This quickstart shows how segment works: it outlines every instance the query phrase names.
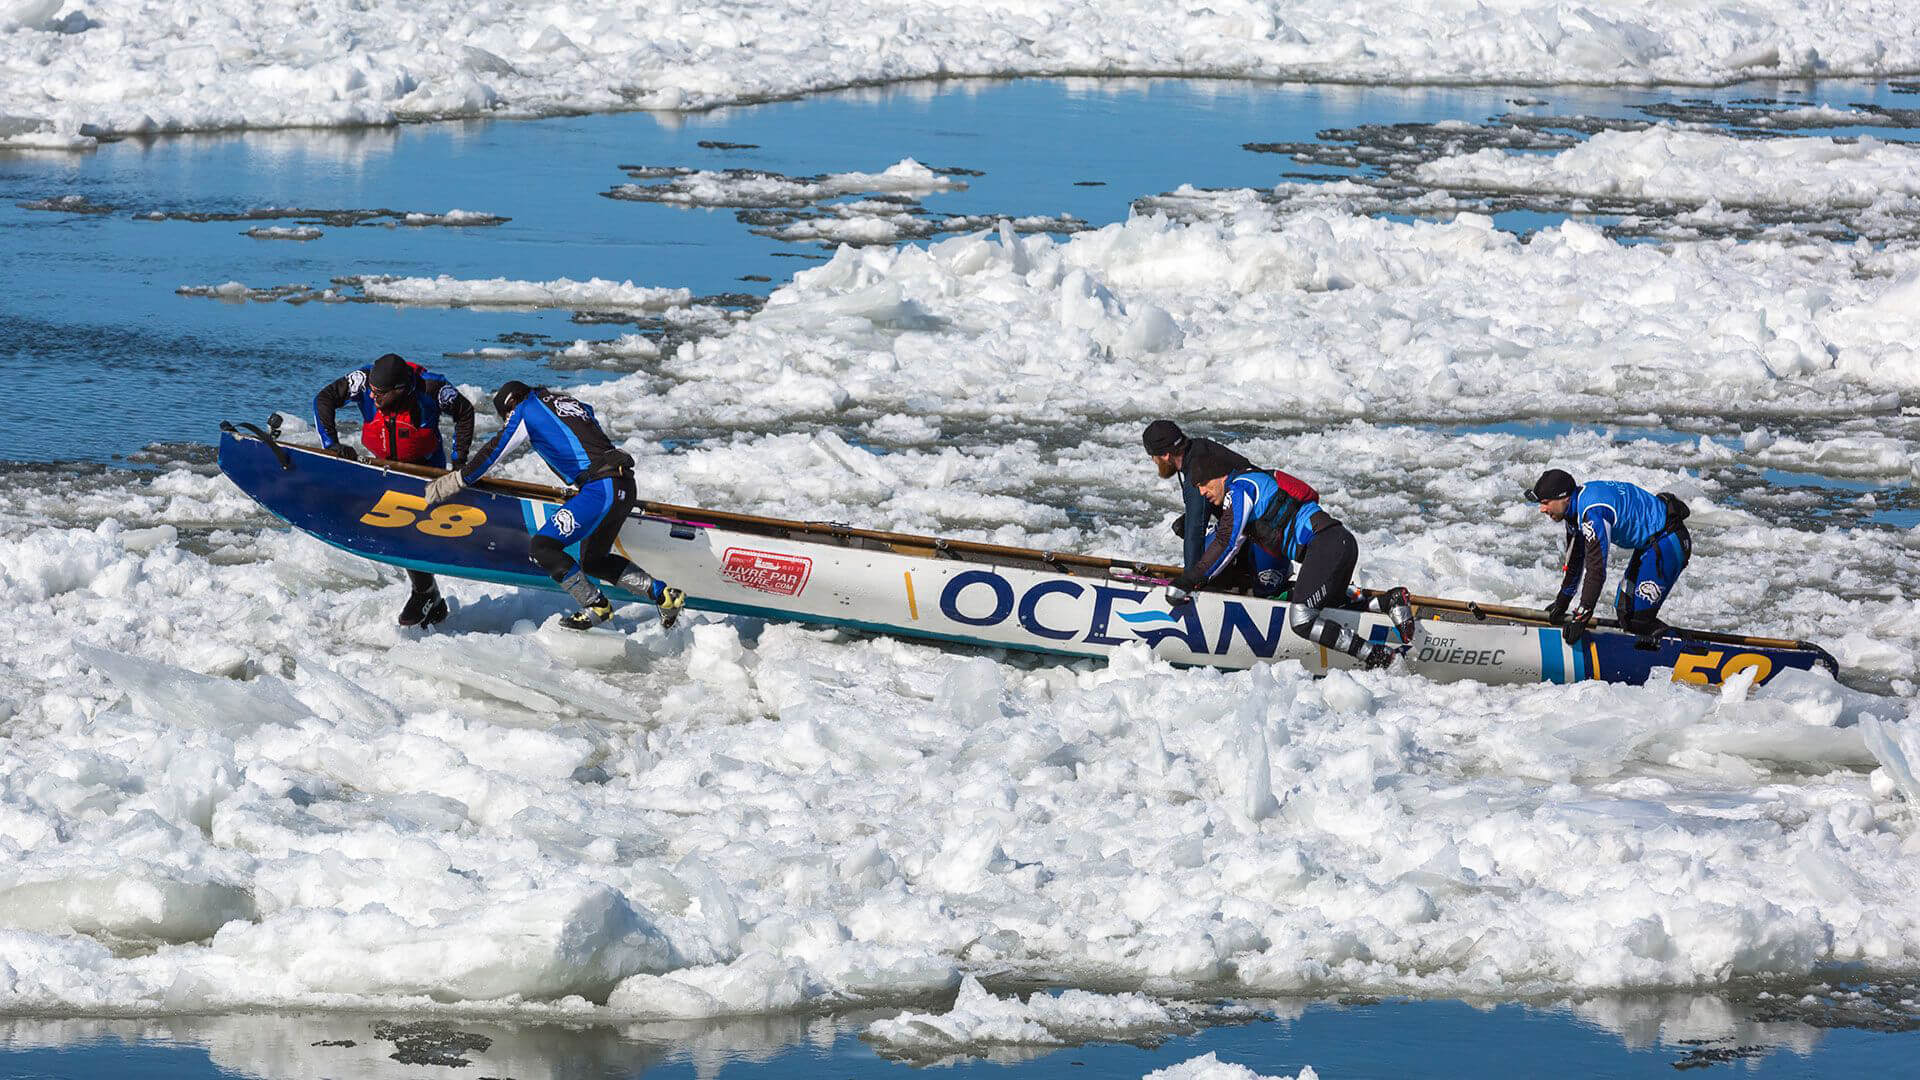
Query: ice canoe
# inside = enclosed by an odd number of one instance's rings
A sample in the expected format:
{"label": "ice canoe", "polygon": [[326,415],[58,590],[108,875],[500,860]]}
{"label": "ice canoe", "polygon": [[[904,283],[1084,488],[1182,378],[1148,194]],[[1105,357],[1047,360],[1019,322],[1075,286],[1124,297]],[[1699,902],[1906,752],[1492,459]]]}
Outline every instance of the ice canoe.
{"label": "ice canoe", "polygon": [[[1226,592],[1200,592],[1192,603],[1170,610],[1159,587],[1178,570],[1167,566],[642,502],[621,529],[617,544],[630,559],[686,591],[691,609],[824,624],[918,639],[1096,658],[1138,641],[1171,663],[1236,668],[1292,658],[1318,671],[1355,666],[1347,657],[1310,644],[1286,629],[1287,603]],[[528,538],[569,495],[564,489],[506,481],[483,481],[450,502],[428,508],[423,487],[438,471],[401,464],[348,462],[314,448],[283,443],[256,428],[223,427],[219,467],[246,493],[293,527],[364,558],[444,575],[552,590],[558,587],[527,558]],[[1762,684],[1784,669],[1838,668],[1829,653],[1805,642],[1676,629],[1650,642],[1605,625],[1574,645],[1527,610],[1416,596],[1421,623],[1405,661],[1408,669],[1433,679],[1506,683],[1604,681],[1638,684],[1654,676],[1711,685],[1751,669]],[[1393,628],[1379,615],[1337,612],[1369,640],[1397,641]]]}

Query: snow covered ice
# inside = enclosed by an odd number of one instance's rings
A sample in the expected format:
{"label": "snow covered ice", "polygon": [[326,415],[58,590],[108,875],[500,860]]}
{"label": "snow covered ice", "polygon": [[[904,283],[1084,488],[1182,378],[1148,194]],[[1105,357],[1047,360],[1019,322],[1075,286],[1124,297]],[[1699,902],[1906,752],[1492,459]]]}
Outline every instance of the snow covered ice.
{"label": "snow covered ice", "polygon": [[[494,1007],[570,1015],[697,1017],[874,1001],[956,987],[976,968],[1211,992],[1382,991],[1489,994],[1719,983],[1843,962],[1899,968],[1917,954],[1910,701],[1784,675],[1766,689],[1437,686],[1409,676],[1176,671],[1134,654],[1102,667],[1000,661],[904,643],[715,617],[582,639],[543,628],[552,599],[452,581],[457,633],[411,638],[390,626],[396,575],[302,537],[273,531],[225,480],[178,467],[75,492],[9,491],[0,565],[7,751],[0,765],[2,991],[17,1008],[149,1011],[260,1006]],[[1521,242],[1478,221],[1408,225],[1314,211],[1276,220],[1254,202],[1222,221],[1177,225],[1149,217],[1063,240],[987,233],[902,249],[847,250],[776,291],[764,312],[666,362],[664,394],[647,373],[580,390],[642,462],[642,496],[1078,550],[1164,556],[1163,531],[1128,507],[1169,497],[1126,470],[1142,415],[1351,417],[1241,444],[1317,478],[1362,537],[1365,579],[1519,603],[1544,602],[1554,540],[1512,496],[1547,461],[1683,492],[1703,538],[1675,617],[1827,642],[1850,671],[1901,684],[1915,675],[1914,550],[1899,531],[1785,526],[1715,468],[1839,468],[1890,483],[1913,477],[1912,425],[1845,418],[1911,388],[1911,254],[1809,245],[1620,246],[1575,223]],[[1826,413],[1824,436],[1622,441],[1578,428],[1551,440],[1404,426],[1415,417],[1614,415],[1661,407],[1677,394],[1750,430]],[[424,280],[384,297],[409,303],[539,303],[559,290],[631,304],[685,303],[662,285]],[[738,432],[665,457],[653,436],[729,417]],[[803,420],[821,411],[892,452],[879,457]],[[1079,445],[1035,438],[1062,423],[1091,434]],[[965,426],[998,417],[1012,434],[985,438]],[[1587,385],[1564,382],[1566,358],[1582,357]]]}
{"label": "snow covered ice", "polygon": [[1173,1066],[1149,1073],[1144,1080],[1319,1080],[1319,1074],[1310,1067],[1302,1068],[1298,1073],[1288,1077],[1266,1077],[1243,1065],[1220,1061],[1215,1053],[1208,1053]]}
{"label": "snow covered ice", "polygon": [[404,6],[263,7],[238,13],[207,0],[147,4],[136,0],[9,0],[0,6],[0,139],[11,145],[52,148],[85,145],[100,135],[235,128],[383,124],[411,118],[625,109],[689,110],[859,84],[941,77],[1103,73],[1390,82],[1718,82],[1765,76],[1831,77],[1905,73],[1920,69],[1920,13],[1909,5],[1850,0],[1815,5],[1768,0],[1738,6],[1642,2],[1598,6],[1527,0],[1490,7],[1386,0],[1258,0],[1187,8],[1145,1],[1036,0],[1019,6],[955,4],[920,12],[873,0],[728,0],[690,8],[665,0],[637,4],[594,0],[562,6],[424,0]]}
{"label": "snow covered ice", "polygon": [[[346,1006],[645,1022],[958,998],[873,1023],[868,1038],[915,1053],[1138,1036],[1213,1017],[1185,1000],[1284,993],[1547,994],[1680,986],[1920,964],[1919,543],[1852,490],[1768,484],[1769,473],[1811,473],[1904,492],[1920,477],[1920,261],[1911,245],[1835,244],[1790,230],[1761,241],[1625,245],[1576,220],[1519,239],[1474,213],[1408,223],[1356,214],[1337,183],[1315,205],[1276,207],[1269,191],[1179,192],[1192,216],[1147,215],[1064,238],[998,227],[897,247],[898,222],[809,223],[805,237],[873,241],[792,276],[751,316],[713,310],[656,266],[625,279],[374,275],[333,283],[179,281],[182,293],[232,300],[360,300],[407,307],[568,308],[698,322],[705,335],[668,353],[639,336],[567,346],[559,360],[633,372],[577,390],[639,461],[642,497],[1071,551],[1168,559],[1174,496],[1138,454],[1140,423],[1162,413],[1314,479],[1360,538],[1362,583],[1539,606],[1555,582],[1556,535],[1517,494],[1548,463],[1684,495],[1699,547],[1669,613],[1682,623],[1822,642],[1850,679],[1783,674],[1767,687],[1437,685],[1401,674],[1177,671],[1136,650],[1105,666],[986,656],[828,630],[697,615],[664,634],[635,606],[609,632],[573,637],[551,627],[554,598],[447,580],[453,620],[428,636],[395,629],[399,575],[283,530],[210,469],[172,459],[153,474],[20,471],[0,487],[0,1010],[147,1014]],[[734,103],[860,80],[1073,70],[1389,80],[1574,79],[1621,82],[1920,68],[1920,15],[1868,4],[1750,4],[1738,19],[1698,5],[1514,5],[1469,16],[1402,4],[1050,4],[903,14],[888,5],[418,5],[293,12],[17,2],[0,6],[0,136],[9,146],[72,147],[114,133]],[[1424,164],[1435,186],[1624,195],[1717,207],[1863,203],[1910,215],[1920,178],[1911,146],[1805,138],[1760,143],[1667,125],[1524,157],[1486,149]],[[887,156],[806,185],[687,174],[663,187],[690,204],[953,187],[926,167]],[[1103,987],[1020,1001],[981,987],[995,975]],[[496,220],[485,208],[405,214],[398,223],[461,227]],[[1253,1074],[1204,1057],[1158,1075],[1204,1080]],[[319,229],[259,226],[260,239],[314,239]],[[1545,435],[1476,425],[1519,418],[1552,427]]]}
{"label": "snow covered ice", "polygon": [[922,1059],[944,1055],[956,1047],[1044,1047],[1094,1039],[1135,1040],[1190,1030],[1197,1020],[1250,1015],[1250,1009],[1160,1002],[1138,993],[1111,995],[1069,989],[1056,996],[1037,992],[1026,999],[995,997],[970,976],[962,981],[951,1010],[941,1014],[905,1013],[869,1024],[865,1037],[893,1054]]}
{"label": "snow covered ice", "polygon": [[[1913,898],[1911,780],[1908,699],[1874,697],[1813,676],[1715,696],[1675,685],[1496,688],[1377,675],[1310,678],[1294,664],[1242,674],[1171,670],[1137,653],[1102,668],[1004,662],[894,641],[702,617],[666,636],[650,628],[583,639],[540,628],[552,599],[451,582],[459,634],[410,639],[390,626],[394,576],[302,537],[270,531],[223,481],[178,470],[100,497],[101,525],[33,526],[11,511],[5,545],[7,753],[0,761],[4,993],[19,1008],[154,1011],[263,1005],[493,1006],[537,1013],[681,1018],[888,999],[953,987],[975,967],[1237,994],[1354,989],[1481,994],[1719,983],[1738,974],[1804,973],[1828,962],[1910,965],[1920,938]],[[1046,471],[1093,478],[1118,450],[907,448],[877,459],[826,435],[744,435],[646,472],[651,493],[817,512],[1086,547],[1151,547],[1158,530],[1110,526],[1091,536],[1017,491]],[[1796,532],[1789,547],[1752,514],[1700,495],[1702,532],[1745,556],[1703,557],[1684,597],[1690,614],[1829,640],[1850,667],[1912,675],[1910,601],[1838,598],[1816,587],[1765,600],[1766,582],[1799,580],[1813,551],[1845,573],[1913,581],[1912,553],[1886,532]],[[1486,523],[1544,449],[1514,438],[1394,431],[1414,480],[1476,510],[1389,545],[1400,495],[1356,493],[1349,505],[1374,565],[1413,582],[1543,598],[1545,536],[1507,543]],[[1554,459],[1677,485],[1707,448],[1566,436]],[[1249,446],[1329,477],[1384,430],[1362,422]],[[116,520],[163,516],[175,497],[218,526],[212,547]],[[791,482],[743,492],[748,458]],[[1877,627],[1848,655],[1846,628]]]}
{"label": "snow covered ice", "polygon": [[1712,199],[1731,204],[1866,204],[1884,196],[1905,199],[1920,191],[1920,153],[1905,144],[1886,144],[1870,137],[1845,142],[1829,138],[1741,140],[1724,134],[1688,131],[1661,126],[1637,132],[1602,132],[1578,147],[1547,158],[1519,156],[1488,150],[1423,166],[1416,173],[1421,179],[1454,187],[1560,191],[1571,194],[1619,195],[1700,203]]}

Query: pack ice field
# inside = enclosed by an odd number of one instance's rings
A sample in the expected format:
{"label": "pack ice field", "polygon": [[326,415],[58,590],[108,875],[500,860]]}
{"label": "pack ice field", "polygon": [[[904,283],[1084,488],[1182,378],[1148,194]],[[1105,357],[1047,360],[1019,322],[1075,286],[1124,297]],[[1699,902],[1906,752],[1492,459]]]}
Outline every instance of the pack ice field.
{"label": "pack ice field", "polygon": [[[476,14],[456,49],[453,11],[332,13],[296,28],[272,12],[219,14],[234,36],[219,49],[102,6],[0,10],[0,221],[23,238],[0,310],[17,394],[0,479],[0,1011],[65,1016],[344,1009],[608,1023],[886,1009],[862,1034],[908,1057],[1176,1031],[1276,995],[1560,997],[1675,988],[1718,993],[1906,976],[1920,958],[1915,808],[1920,269],[1912,238],[1920,153],[1906,141],[1919,29],[1861,3],[1819,19],[1773,4],[1737,25],[1689,8],[1578,18],[1545,5],[1470,28],[1407,5],[1260,5],[1204,16],[1058,3],[1035,15],[1021,48],[985,13],[907,19],[857,5],[725,4],[641,31],[626,9]],[[1163,477],[1141,435],[1158,418],[1301,480],[1357,549],[1349,593],[1307,605],[1302,538],[1279,582],[1232,565],[1187,589],[1184,463]],[[1636,547],[1613,547],[1593,611],[1577,587],[1557,616],[1569,532],[1527,494],[1553,469],[1681,502],[1691,551],[1646,624],[1612,606]],[[1141,142],[1033,187],[997,186],[991,104],[1039,92],[1091,129],[1169,108],[1234,164]],[[542,455],[543,426],[442,498],[430,486],[478,459],[530,401],[583,405],[608,451],[564,472]],[[373,397],[377,358],[392,351],[468,405],[433,419],[440,462],[397,460],[409,437]],[[792,95],[920,74],[1079,75],[1091,70],[1139,82],[1001,82],[793,101]],[[1379,129],[1357,114],[1290,129],[1281,114],[1344,107],[1302,78],[1386,81]],[[779,139],[818,107],[841,129],[891,109],[890,142]],[[1249,479],[1243,521],[1311,525]],[[631,493],[620,515],[591,521],[573,500],[602,482]],[[209,191],[178,154],[239,163]],[[1236,520],[1233,467],[1201,542]],[[314,395],[364,369],[364,383],[318,418]],[[318,124],[341,132],[189,133]]]}

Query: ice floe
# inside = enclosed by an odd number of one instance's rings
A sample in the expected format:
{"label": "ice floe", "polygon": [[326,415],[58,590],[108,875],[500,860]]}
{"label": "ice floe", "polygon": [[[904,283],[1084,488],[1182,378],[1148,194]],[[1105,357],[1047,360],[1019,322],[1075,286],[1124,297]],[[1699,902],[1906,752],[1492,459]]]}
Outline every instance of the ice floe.
{"label": "ice floe", "polygon": [[205,0],[178,0],[156,7],[132,0],[96,0],[83,8],[50,0],[14,0],[0,18],[0,145],[68,146],[100,136],[233,128],[390,124],[402,119],[634,109],[680,110],[770,99],[818,89],[938,77],[1101,73],[1387,82],[1706,83],[1761,76],[1828,77],[1910,72],[1920,67],[1920,25],[1909,9],[1853,0],[1815,6],[1772,0],[1724,10],[1696,4],[1596,8],[1538,0],[1478,9],[1365,0],[1333,4],[1288,0],[1188,9],[1141,1],[1038,0],[1019,9],[961,7],[903,15],[891,4],[807,0],[728,0],[689,12],[662,1],[640,6],[595,0],[560,9],[428,0],[406,7],[253,8],[238,12]]}
{"label": "ice floe", "polygon": [[1883,199],[1904,203],[1920,193],[1920,148],[1864,137],[1846,140],[1832,138],[1742,139],[1725,134],[1655,126],[1639,131],[1603,131],[1575,147],[1547,156],[1506,153],[1492,148],[1430,162],[1414,170],[1420,181],[1454,188],[1507,190],[1703,203],[1713,199],[1724,205],[1868,205]]}

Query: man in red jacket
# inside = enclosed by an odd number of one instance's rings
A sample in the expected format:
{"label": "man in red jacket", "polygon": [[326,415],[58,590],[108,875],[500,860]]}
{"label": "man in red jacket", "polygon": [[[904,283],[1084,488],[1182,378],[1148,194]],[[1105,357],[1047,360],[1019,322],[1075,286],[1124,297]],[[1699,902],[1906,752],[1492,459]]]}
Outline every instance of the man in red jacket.
{"label": "man in red jacket", "polygon": [[[357,461],[359,455],[340,438],[335,419],[336,410],[350,402],[358,406],[363,422],[362,441],[372,458],[446,468],[449,462],[438,426],[443,415],[452,416],[455,429],[453,466],[464,464],[474,434],[474,409],[470,402],[444,377],[389,352],[367,366],[355,369],[323,387],[314,400],[314,416],[322,447],[343,458]],[[408,569],[411,593],[398,618],[400,626],[431,626],[445,619],[450,611],[432,574]]]}

